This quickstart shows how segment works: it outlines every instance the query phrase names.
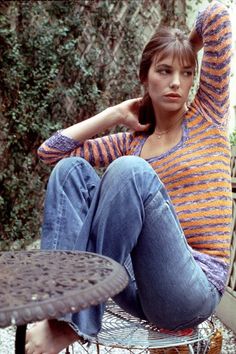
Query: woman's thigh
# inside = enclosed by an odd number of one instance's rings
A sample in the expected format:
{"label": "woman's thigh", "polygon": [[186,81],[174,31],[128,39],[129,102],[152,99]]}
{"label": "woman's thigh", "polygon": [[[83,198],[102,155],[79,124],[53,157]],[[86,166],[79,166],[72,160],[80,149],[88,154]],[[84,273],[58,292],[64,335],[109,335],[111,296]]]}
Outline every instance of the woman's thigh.
{"label": "woman's thigh", "polygon": [[145,221],[140,235],[137,244],[132,253],[132,261],[141,305],[146,317],[150,321],[159,325],[159,326],[172,329],[183,328],[195,325],[203,321],[210,316],[220,299],[219,293],[209,281],[199,265],[193,257],[173,207],[167,193],[163,186],[149,204],[145,208]]}

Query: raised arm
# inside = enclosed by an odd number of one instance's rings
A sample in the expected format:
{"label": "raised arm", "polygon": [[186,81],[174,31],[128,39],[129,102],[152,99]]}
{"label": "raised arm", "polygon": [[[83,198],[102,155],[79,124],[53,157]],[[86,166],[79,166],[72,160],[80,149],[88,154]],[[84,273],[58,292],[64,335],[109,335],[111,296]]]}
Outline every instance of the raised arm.
{"label": "raised arm", "polygon": [[226,7],[222,4],[215,1],[210,4],[205,10],[198,15],[195,28],[190,35],[190,39],[192,42],[195,49],[198,50],[204,48],[202,63],[201,67],[199,88],[195,100],[196,106],[200,109],[202,114],[209,120],[218,125],[225,125],[227,121],[229,113],[229,92],[230,70],[232,39],[231,25],[229,13]]}
{"label": "raised arm", "polygon": [[195,51],[197,52],[201,50],[203,46],[203,43],[201,35],[200,37],[199,35],[196,29],[197,28],[193,28],[193,29],[190,34],[189,38]]}

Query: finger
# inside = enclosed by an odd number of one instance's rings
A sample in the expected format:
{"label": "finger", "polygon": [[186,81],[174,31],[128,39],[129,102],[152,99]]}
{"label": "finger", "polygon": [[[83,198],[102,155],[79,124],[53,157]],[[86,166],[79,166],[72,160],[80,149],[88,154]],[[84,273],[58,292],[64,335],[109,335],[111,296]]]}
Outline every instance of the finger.
{"label": "finger", "polygon": [[30,337],[30,334],[28,330],[26,331],[25,346],[25,354],[34,354],[34,345],[32,345]]}
{"label": "finger", "polygon": [[33,349],[31,349],[31,346],[27,343],[25,346],[25,354],[33,354]]}
{"label": "finger", "polygon": [[150,127],[150,123],[146,124],[142,124],[138,123],[137,128],[136,130],[139,131],[147,131]]}
{"label": "finger", "polygon": [[34,346],[29,342],[25,344],[25,354],[33,354],[37,352],[34,352]]}
{"label": "finger", "polygon": [[132,111],[135,112],[139,110],[140,104],[142,100],[142,98],[140,97],[137,98],[129,100],[131,104],[131,106],[130,106]]}
{"label": "finger", "polygon": [[135,98],[127,100],[130,101],[132,103],[139,102],[144,98],[140,97],[137,97]]}

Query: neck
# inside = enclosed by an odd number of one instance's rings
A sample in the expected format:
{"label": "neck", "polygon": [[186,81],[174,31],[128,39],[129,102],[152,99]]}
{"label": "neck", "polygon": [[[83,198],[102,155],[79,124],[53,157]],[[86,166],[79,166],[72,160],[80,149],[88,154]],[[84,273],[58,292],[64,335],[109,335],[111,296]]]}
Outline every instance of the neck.
{"label": "neck", "polygon": [[162,120],[159,119],[159,122],[156,123],[156,128],[155,126],[154,134],[158,136],[159,137],[168,133],[173,130],[176,130],[182,123],[184,116],[185,112],[186,114],[187,108],[185,107],[179,111],[177,115],[175,112],[172,117],[168,116],[169,117]]}
{"label": "neck", "polygon": [[185,105],[182,107],[177,111],[161,111],[157,109],[154,108],[155,114],[156,119],[155,130],[160,131],[169,129],[169,127],[177,121],[179,120],[179,118],[183,116],[187,110],[187,106]]}

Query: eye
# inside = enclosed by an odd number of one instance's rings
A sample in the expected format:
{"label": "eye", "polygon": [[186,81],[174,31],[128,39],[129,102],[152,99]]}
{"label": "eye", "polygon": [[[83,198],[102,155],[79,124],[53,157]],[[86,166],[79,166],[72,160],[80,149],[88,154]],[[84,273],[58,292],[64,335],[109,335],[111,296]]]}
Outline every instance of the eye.
{"label": "eye", "polygon": [[171,70],[167,69],[158,69],[157,72],[162,75],[166,75],[171,73]]}
{"label": "eye", "polygon": [[187,70],[183,72],[183,75],[187,77],[192,76],[193,75],[193,71],[189,70]]}

